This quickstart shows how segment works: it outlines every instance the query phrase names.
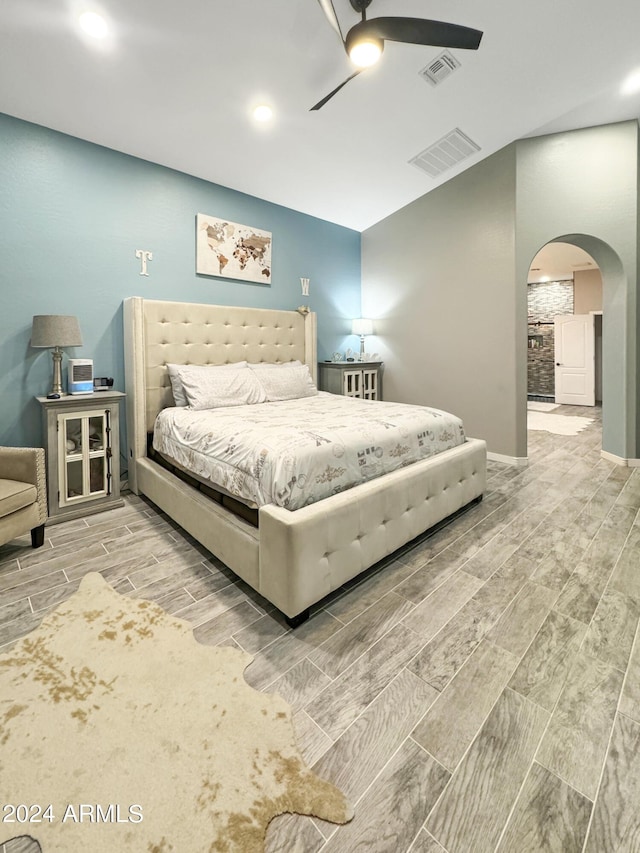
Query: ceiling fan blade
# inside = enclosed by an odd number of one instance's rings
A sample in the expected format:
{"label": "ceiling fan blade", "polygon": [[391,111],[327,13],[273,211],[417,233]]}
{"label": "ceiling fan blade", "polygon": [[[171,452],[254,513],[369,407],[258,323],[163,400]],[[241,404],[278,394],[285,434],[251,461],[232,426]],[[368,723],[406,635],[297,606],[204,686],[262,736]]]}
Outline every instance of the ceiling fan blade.
{"label": "ceiling fan blade", "polygon": [[347,53],[352,43],[358,39],[367,36],[393,41],[417,44],[474,50],[478,48],[483,35],[482,31],[459,25],[418,18],[380,17],[359,22],[351,28],[346,37]]}
{"label": "ceiling fan blade", "polygon": [[332,0],[318,0],[319,3],[330,25],[336,32],[340,38],[341,42],[344,41],[340,27]]}
{"label": "ceiling fan blade", "polygon": [[351,80],[365,69],[358,69],[339,85],[331,92],[320,101],[312,107],[309,111],[316,111],[323,107],[335,94],[339,91]]}

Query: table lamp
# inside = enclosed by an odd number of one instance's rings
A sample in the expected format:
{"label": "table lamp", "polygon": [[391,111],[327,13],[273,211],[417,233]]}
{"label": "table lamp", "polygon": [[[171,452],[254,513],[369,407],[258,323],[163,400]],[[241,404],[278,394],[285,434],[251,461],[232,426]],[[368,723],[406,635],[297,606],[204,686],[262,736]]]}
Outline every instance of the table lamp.
{"label": "table lamp", "polygon": [[82,339],[78,321],[75,316],[63,315],[35,315],[33,318],[31,340],[31,346],[35,348],[51,348],[53,361],[53,376],[51,394],[62,394],[62,375],[61,370],[62,354],[61,347],[82,346]]}
{"label": "table lamp", "polygon": [[365,352],[364,347],[365,336],[373,334],[373,323],[371,319],[358,318],[352,320],[352,334],[360,336],[360,361],[363,361]]}

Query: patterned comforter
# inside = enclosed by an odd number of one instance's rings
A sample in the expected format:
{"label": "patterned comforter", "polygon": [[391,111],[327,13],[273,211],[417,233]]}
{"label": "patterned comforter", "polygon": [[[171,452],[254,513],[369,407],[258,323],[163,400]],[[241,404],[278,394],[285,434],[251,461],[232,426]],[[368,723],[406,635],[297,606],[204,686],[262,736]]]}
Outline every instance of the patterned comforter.
{"label": "patterned comforter", "polygon": [[390,402],[360,400],[320,392],[317,396],[296,400],[200,411],[183,408],[167,408],[159,414],[155,425],[153,442],[154,448],[200,478],[207,480],[252,506],[275,504],[292,510],[296,509],[463,443],[465,439],[462,422],[456,416],[436,409]]}

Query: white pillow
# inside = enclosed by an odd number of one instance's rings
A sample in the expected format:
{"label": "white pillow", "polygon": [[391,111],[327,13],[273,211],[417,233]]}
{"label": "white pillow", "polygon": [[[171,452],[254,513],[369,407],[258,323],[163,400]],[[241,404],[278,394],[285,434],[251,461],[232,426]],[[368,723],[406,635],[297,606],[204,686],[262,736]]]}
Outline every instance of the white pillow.
{"label": "white pillow", "polygon": [[208,367],[187,366],[178,368],[178,372],[189,407],[196,410],[238,406],[266,402],[266,395],[254,372],[245,368],[216,370]]}
{"label": "white pillow", "polygon": [[211,370],[227,370],[231,368],[240,369],[248,366],[246,361],[222,365],[184,365],[169,363],[166,365],[168,370],[170,379],[175,406],[187,406],[188,404],[183,388],[182,382],[178,373],[178,369],[188,369],[192,367],[205,367]]}
{"label": "white pillow", "polygon": [[283,365],[265,366],[254,372],[266,395],[266,400],[270,402],[290,400],[318,395],[318,390],[313,382],[307,365],[299,365],[295,366]]}

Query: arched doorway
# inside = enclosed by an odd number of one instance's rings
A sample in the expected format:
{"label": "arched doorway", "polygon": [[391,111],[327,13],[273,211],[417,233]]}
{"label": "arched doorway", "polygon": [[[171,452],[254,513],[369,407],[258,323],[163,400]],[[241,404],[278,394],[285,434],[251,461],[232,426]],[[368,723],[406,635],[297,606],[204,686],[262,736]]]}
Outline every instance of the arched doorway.
{"label": "arched doorway", "polygon": [[[531,401],[552,405],[562,404],[585,406],[602,405],[602,275],[594,259],[578,246],[557,241],[546,244],[534,258],[529,272],[527,289],[528,337],[527,368],[527,395],[531,409]],[[561,363],[562,338],[572,351],[567,354],[574,361],[565,371]],[[573,331],[571,335],[563,334],[568,327]]]}
{"label": "arched doorway", "polygon": [[[635,437],[633,433],[634,416],[636,403],[635,384],[628,379],[633,373],[625,344],[627,340],[626,325],[630,321],[627,308],[627,285],[625,273],[619,256],[607,243],[591,235],[581,234],[567,234],[558,236],[544,245],[559,243],[577,247],[593,260],[595,267],[600,271],[602,282],[602,351],[600,385],[602,392],[602,414],[603,424],[602,447],[606,456],[624,463],[635,451]],[[540,246],[532,259],[530,268],[536,266],[535,259],[544,247]]]}

